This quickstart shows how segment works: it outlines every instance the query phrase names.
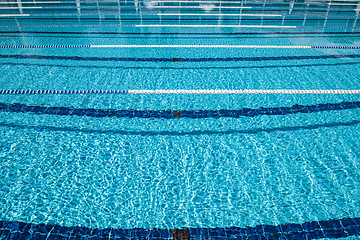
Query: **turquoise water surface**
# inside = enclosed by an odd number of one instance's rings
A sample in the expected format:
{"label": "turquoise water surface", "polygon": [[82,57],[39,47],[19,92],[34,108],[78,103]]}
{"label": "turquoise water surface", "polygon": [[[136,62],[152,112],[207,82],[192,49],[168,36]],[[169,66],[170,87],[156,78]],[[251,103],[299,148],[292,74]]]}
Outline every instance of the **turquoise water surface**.
{"label": "turquoise water surface", "polygon": [[[55,224],[96,228],[152,228],[253,226],[261,224],[273,225],[355,217],[360,217],[360,148],[360,110],[356,108],[284,115],[231,118],[175,118],[171,119],[68,116],[0,111],[0,220]],[[185,3],[147,2],[77,2],[50,4],[27,4],[45,9],[1,10],[0,27],[0,46],[80,45],[74,48],[0,48],[0,90],[59,90],[96,89],[117,90],[148,89],[360,89],[359,49],[289,49],[285,48],[235,49],[232,45],[317,46],[360,46],[357,2],[327,6],[327,1],[314,3],[292,2],[294,6],[290,13],[291,3],[259,2],[203,3],[190,1]],[[86,94],[82,95],[0,95],[0,102],[8,104],[17,103],[33,106],[131,110],[228,110],[284,107],[360,101],[358,95],[313,94],[227,95],[117,95]],[[150,45],[231,45],[225,48],[157,48],[85,48],[80,46],[101,44]],[[229,16],[225,14],[275,14],[276,16]],[[218,27],[179,27],[166,25],[221,25]],[[259,27],[224,27],[223,25],[258,25]],[[169,16],[158,13],[175,13],[180,15]],[[251,7],[240,12],[240,6]],[[185,14],[209,14],[195,16]]]}

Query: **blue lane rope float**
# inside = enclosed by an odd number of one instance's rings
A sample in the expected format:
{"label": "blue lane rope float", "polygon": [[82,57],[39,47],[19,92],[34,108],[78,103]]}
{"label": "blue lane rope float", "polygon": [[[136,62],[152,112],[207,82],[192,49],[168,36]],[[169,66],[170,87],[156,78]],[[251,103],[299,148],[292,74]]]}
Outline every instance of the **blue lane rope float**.
{"label": "blue lane rope float", "polygon": [[333,89],[335,90],[319,89],[307,89],[303,90],[299,89],[246,89],[242,90],[220,89],[200,89],[196,90],[178,89],[169,89],[152,90],[143,89],[139,90],[0,90],[0,95],[67,95],[90,94],[192,94],[196,95],[201,94],[360,94],[360,90],[356,89],[357,90]]}
{"label": "blue lane rope float", "polygon": [[316,46],[296,45],[298,46],[290,45],[122,45],[116,44],[118,45],[16,45],[12,46],[8,45],[1,45],[0,48],[5,49],[24,48],[28,49],[37,48],[227,48],[250,49],[360,49],[360,46]]}
{"label": "blue lane rope float", "polygon": [[[281,239],[294,240],[304,240],[330,238],[343,238],[351,236],[360,236],[360,218],[343,218],[341,219],[334,219],[319,221],[312,221],[300,223],[288,223],[281,225],[258,225],[253,227],[247,226],[247,227],[207,228],[186,228],[187,235],[192,239],[258,239],[277,240]],[[93,229],[85,227],[76,226],[68,227],[50,224],[38,224],[13,221],[0,221],[0,235],[8,239],[68,239],[72,238],[77,239],[138,239],[161,240],[177,239],[174,235],[177,229],[146,229],[142,228],[124,229],[107,228],[103,229]]]}
{"label": "blue lane rope float", "polygon": [[360,101],[352,102],[330,103],[310,105],[294,105],[290,107],[274,107],[254,109],[249,108],[245,108],[237,110],[181,110],[183,111],[175,110],[127,110],[105,109],[84,108],[62,107],[31,106],[17,103],[9,104],[0,102],[0,111],[4,112],[21,113],[28,113],[40,115],[76,116],[82,116],[102,118],[103,117],[132,118],[150,118],[163,119],[186,118],[194,119],[207,118],[218,118],[227,117],[231,118],[254,117],[264,115],[270,115],[274,116],[279,115],[285,115],[301,113],[314,113],[326,111],[330,111],[356,109],[360,108]]}

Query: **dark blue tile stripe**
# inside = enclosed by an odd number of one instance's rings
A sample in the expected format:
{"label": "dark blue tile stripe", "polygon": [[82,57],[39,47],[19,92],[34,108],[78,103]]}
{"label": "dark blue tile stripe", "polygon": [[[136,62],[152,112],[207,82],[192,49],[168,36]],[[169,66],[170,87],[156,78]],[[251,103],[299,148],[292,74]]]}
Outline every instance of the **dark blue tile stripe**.
{"label": "dark blue tile stripe", "polygon": [[47,55],[49,56],[41,55],[6,55],[2,54],[4,55],[0,55],[0,59],[6,59],[10,58],[17,59],[27,59],[50,60],[63,60],[86,61],[98,61],[135,62],[216,62],[221,61],[225,62],[248,61],[261,61],[298,60],[307,60],[314,59],[312,60],[327,59],[353,58],[360,58],[360,54],[336,55],[305,56],[288,56],[266,57],[238,57],[216,58],[145,58],[123,57],[90,57],[68,56],[61,56]]}
{"label": "dark blue tile stripe", "polygon": [[343,219],[333,219],[326,221],[318,221],[306,222],[302,224],[288,224],[276,226],[266,225],[260,225],[255,227],[237,228],[239,227],[223,228],[215,228],[211,229],[207,228],[190,228],[190,234],[193,239],[253,239],[261,240],[259,239],[273,240],[277,239],[298,240],[312,239],[329,238],[340,238],[352,236],[360,236],[360,218],[345,218]]}
{"label": "dark blue tile stripe", "polygon": [[126,239],[167,239],[171,238],[171,230],[165,229],[144,229],[140,228],[128,229],[113,229],[109,228],[103,229],[94,229],[83,227],[66,227],[57,225],[45,224],[35,224],[12,221],[0,221],[0,236],[6,237],[3,239],[46,239],[50,240],[55,239]]}
{"label": "dark blue tile stripe", "polygon": [[[280,239],[285,240],[305,240],[325,238],[340,238],[352,236],[360,236],[360,218],[344,218],[342,219],[332,219],[325,221],[314,221],[297,224],[293,223],[275,226],[273,225],[260,225],[253,227],[239,228],[241,227],[217,228],[189,228],[190,239],[220,239],[275,240]],[[36,224],[13,221],[0,221],[0,235],[5,239],[47,239],[51,240],[58,239],[132,239],[172,239],[172,229],[145,229],[141,228],[127,229],[114,229],[110,228],[102,229],[93,229],[85,227],[66,227],[57,225],[45,224]]]}
{"label": "dark blue tile stripe", "polygon": [[313,113],[325,111],[355,109],[360,108],[360,101],[355,102],[350,102],[330,103],[311,105],[294,105],[290,107],[283,107],[263,108],[255,109],[245,108],[238,110],[186,110],[182,111],[164,110],[128,110],[102,109],[84,108],[86,109],[67,107],[56,107],[34,106],[30,106],[23,104],[16,103],[10,104],[4,103],[0,103],[0,111],[19,113],[31,113],[40,115],[44,114],[66,116],[76,116],[99,117],[97,118],[106,117],[131,118],[161,118],[165,119],[182,118],[189,118],[193,119],[204,118],[214,118],[229,117],[233,118],[248,117],[253,117],[263,115],[286,115],[300,113]]}

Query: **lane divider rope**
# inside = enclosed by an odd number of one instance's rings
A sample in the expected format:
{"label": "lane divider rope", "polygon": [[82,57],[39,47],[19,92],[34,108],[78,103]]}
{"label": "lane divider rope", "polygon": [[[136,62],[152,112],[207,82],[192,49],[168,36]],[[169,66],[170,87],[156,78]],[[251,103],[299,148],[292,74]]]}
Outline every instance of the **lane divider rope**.
{"label": "lane divider rope", "polygon": [[175,36],[182,35],[228,35],[232,36],[253,35],[306,35],[304,34],[311,35],[356,35],[360,34],[360,31],[353,31],[349,32],[343,31],[330,31],[326,32],[322,31],[288,31],[252,32],[228,32],[224,33],[204,32],[198,33],[200,32],[125,32],[103,31],[87,31],[83,32],[71,31],[45,31],[23,30],[8,30],[4,31],[0,31],[0,34],[71,34],[73,35],[78,34],[82,34],[111,35],[171,35],[169,36],[177,35]]}
{"label": "lane divider rope", "polygon": [[134,25],[120,24],[110,24],[98,25],[100,24],[90,25],[91,24],[83,25],[76,24],[72,25],[24,25],[20,26],[16,25],[10,26],[0,26],[0,28],[20,28],[18,27],[25,28],[57,28],[90,27],[102,27],[100,28],[107,27],[180,27],[182,28],[187,27],[192,28],[190,27],[197,28],[201,27],[206,28],[308,28],[331,29],[360,29],[360,27],[355,27],[333,26],[290,26],[268,25],[203,25],[191,24],[187,25],[175,24],[170,25],[168,24],[138,24]]}
{"label": "lane divider rope", "polygon": [[[110,16],[243,16],[264,17],[281,17],[284,15],[278,14],[231,14],[223,13],[217,14],[205,13],[207,14],[199,13],[187,13],[189,14],[183,13],[150,13],[145,13],[108,13],[105,15]],[[83,13],[79,14],[69,13],[58,13],[56,14],[0,14],[0,17],[47,17],[68,16],[97,16],[100,14],[96,13]],[[325,17],[323,16],[312,15],[310,16],[309,14],[309,17]],[[334,16],[330,16],[334,18],[338,18],[340,17]],[[294,16],[296,15],[291,15]]]}
{"label": "lane divider rope", "polygon": [[[63,6],[59,5],[61,6],[46,6],[26,7],[19,7],[22,9],[40,8],[45,9],[76,9],[80,7],[74,6]],[[201,6],[153,6],[150,8],[165,9],[174,9],[178,8],[183,9],[203,9],[203,7]],[[81,6],[80,8],[85,10],[90,9],[118,9],[119,7],[118,5],[115,5],[111,6]],[[213,9],[220,9],[218,8],[225,9],[250,9],[253,7],[245,7],[237,6],[233,7],[221,6],[214,6]],[[0,7],[0,9],[20,9],[17,5],[12,7]],[[121,9],[134,9],[134,6],[120,6]],[[277,9],[282,10],[289,10],[286,8],[270,8],[277,10]],[[348,11],[353,11],[353,9],[343,9]],[[139,7],[142,9],[147,9],[147,7]],[[304,8],[304,10],[314,10],[312,9],[308,9]],[[318,10],[322,10],[321,8]],[[317,10],[319,9],[314,9]],[[330,9],[333,10],[335,9]]]}
{"label": "lane divider rope", "polygon": [[[134,6],[130,6],[116,5],[115,4],[111,6],[88,6],[84,5],[80,7],[76,6],[66,6],[62,5],[54,6],[47,6],[25,7],[21,7],[21,9],[30,9],[34,8],[49,9],[74,9],[81,8],[82,10],[93,9],[116,9],[116,10],[120,8],[125,10],[130,9],[134,9]],[[229,9],[245,9],[264,10],[262,9],[270,10],[289,11],[289,7],[265,7],[261,6],[257,7],[257,6],[253,7],[243,6],[213,6],[212,4],[211,9],[220,9],[226,11]],[[204,6],[198,5],[200,6],[184,6],[180,5],[164,6],[161,5],[157,6],[151,6],[151,9],[204,9]],[[305,7],[295,9],[298,11],[305,11],[309,12],[314,11],[323,11],[328,9],[320,6],[320,8],[305,8]],[[348,8],[350,9],[333,8],[329,8],[329,12],[335,11],[350,12],[356,11],[358,9]],[[6,6],[6,7],[0,7],[0,9],[19,9],[18,5],[10,7]],[[149,8],[145,6],[141,6],[138,8],[146,10]],[[0,5],[1,6],[1,2]]]}
{"label": "lane divider rope", "polygon": [[193,90],[177,89],[175,90],[0,90],[0,95],[69,95],[92,94],[360,94],[360,89],[352,90],[336,89],[332,90],[316,89],[308,89],[304,90],[294,89],[250,89],[240,90],[218,89],[209,89]]}
{"label": "lane divider rope", "polygon": [[[355,5],[359,2],[357,1],[353,1],[347,0],[346,3],[336,3],[329,1],[330,2],[323,1],[325,2],[295,2],[296,5],[344,5]],[[212,3],[210,4],[219,3],[232,3],[239,4],[242,2],[232,1],[214,1],[210,0],[206,1],[202,0],[194,0],[190,2],[188,1],[181,1],[173,0],[175,1],[168,0],[164,0],[166,1],[161,1],[161,3]],[[22,4],[40,4],[59,3],[66,4],[70,3],[73,4],[77,2],[75,1],[60,1],[38,2],[34,2],[28,1],[26,2],[22,2]],[[265,3],[270,4],[276,4],[287,5],[290,3],[288,2],[267,1]],[[113,0],[110,0],[106,1],[96,1],[96,3],[118,3],[118,1]],[[250,4],[254,4],[263,5],[264,3],[264,2],[254,1],[247,1],[246,3]],[[127,2],[148,2],[152,3],[152,1],[150,0],[145,1],[137,0],[127,0]],[[0,4],[17,4],[17,2],[0,2]],[[79,1],[79,3],[91,4],[91,2],[87,1]]]}
{"label": "lane divider rope", "polygon": [[[0,14],[0,17],[28,17],[32,18],[41,17],[75,17],[94,16],[96,19],[99,16],[117,17],[126,16],[224,16],[228,16],[232,17],[236,16],[261,17],[283,17],[287,16],[303,18],[303,15],[299,15],[275,14],[228,14],[224,13],[218,14],[205,13],[207,14],[199,13],[190,13],[186,14],[180,13],[99,13],[80,13],[82,14],[76,13],[60,13],[56,14]],[[350,16],[344,17],[346,16],[328,15],[329,16],[321,15],[310,15],[308,14],[306,19],[318,18],[330,20],[342,20],[357,19],[357,16]],[[312,19],[317,20],[319,19]]]}
{"label": "lane divider rope", "polygon": [[301,46],[279,45],[17,45],[15,46],[1,45],[0,48],[4,49],[23,48],[241,48],[268,49],[360,49],[360,46]]}
{"label": "lane divider rope", "polygon": [[[114,24],[110,25],[108,24],[106,25],[25,25],[20,27],[23,28],[56,28],[77,27],[191,27],[189,28],[193,27],[216,28],[220,27],[223,28],[296,28],[299,26],[288,26],[266,25],[202,25],[192,24],[188,25],[166,24],[145,24],[127,25],[129,24],[122,25],[118,24]],[[17,26],[0,26],[0,28],[18,28],[19,26],[15,25]]]}

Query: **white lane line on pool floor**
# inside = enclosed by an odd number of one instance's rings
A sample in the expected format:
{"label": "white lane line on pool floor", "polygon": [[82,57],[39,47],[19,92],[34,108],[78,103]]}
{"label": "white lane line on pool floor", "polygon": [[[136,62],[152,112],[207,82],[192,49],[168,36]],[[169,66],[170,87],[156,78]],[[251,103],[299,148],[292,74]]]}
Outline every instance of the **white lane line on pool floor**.
{"label": "white lane line on pool floor", "polygon": [[233,14],[215,13],[177,13],[157,13],[158,16],[246,16],[265,17],[281,17],[284,15],[276,14]]}
{"label": "white lane line on pool floor", "polygon": [[5,10],[17,9],[15,10],[22,9],[40,9],[43,7],[39,6],[35,6],[37,7],[0,7],[0,10],[7,9]]}
{"label": "white lane line on pool floor", "polygon": [[[107,24],[108,25],[24,25],[20,27],[25,28],[53,28],[84,27],[184,27],[192,27],[197,28],[201,27],[210,28],[296,28],[300,26],[288,26],[266,25],[194,25],[180,25],[158,24],[145,24],[129,25],[125,25],[115,24],[111,25]],[[15,25],[13,26],[0,26],[0,28],[17,28],[20,26]]]}
{"label": "white lane line on pool floor", "polygon": [[[48,4],[52,3],[50,4],[56,3],[60,3],[60,1],[53,1],[43,2],[39,2],[35,1],[37,2],[21,2],[21,4],[46,4],[50,3]],[[2,4],[6,5],[9,4],[18,4],[18,2],[0,2],[0,6]]]}
{"label": "white lane line on pool floor", "polygon": [[296,26],[287,26],[267,25],[197,25],[193,24],[187,25],[178,25],[160,24],[143,24],[139,25],[133,25],[136,27],[176,27],[191,28],[189,27],[197,28],[201,27],[208,28],[296,28]]}
{"label": "white lane line on pool floor", "polygon": [[0,95],[67,95],[90,94],[155,94],[188,94],[192,95],[205,94],[240,94],[238,95],[247,94],[360,94],[360,90],[349,90],[337,89],[333,90],[315,89],[308,89],[304,90],[294,89],[248,89],[240,90],[218,89],[211,89],[189,90],[184,89],[166,90],[148,90],[144,89],[142,90],[0,90]]}
{"label": "white lane line on pool floor", "polygon": [[313,48],[310,46],[286,46],[266,45],[90,45],[91,48],[299,48],[304,49]]}
{"label": "white lane line on pool floor", "polygon": [[[151,8],[165,9],[166,8],[172,9],[175,8],[182,8],[198,9],[202,9],[207,6],[205,5],[203,6],[151,6]],[[250,9],[253,7],[244,7],[236,6],[232,7],[224,6],[212,6],[212,5],[208,7],[212,9]]]}
{"label": "white lane line on pool floor", "polygon": [[30,16],[30,14],[1,14],[0,17],[17,17]]}

